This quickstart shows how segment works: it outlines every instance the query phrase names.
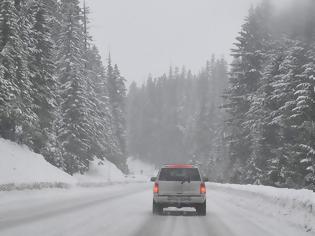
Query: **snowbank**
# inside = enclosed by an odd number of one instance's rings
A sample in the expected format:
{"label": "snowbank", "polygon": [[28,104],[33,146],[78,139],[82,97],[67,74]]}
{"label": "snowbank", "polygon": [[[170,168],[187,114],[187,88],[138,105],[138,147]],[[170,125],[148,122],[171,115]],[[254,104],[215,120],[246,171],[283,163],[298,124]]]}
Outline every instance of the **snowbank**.
{"label": "snowbank", "polygon": [[45,187],[64,187],[68,185],[72,185],[76,183],[76,180],[71,176],[57,168],[53,166],[49,163],[40,155],[30,151],[26,146],[22,146],[12,142],[0,138],[0,190],[6,190],[19,189],[32,188],[37,189]]}
{"label": "snowbank", "polygon": [[228,192],[230,195],[229,201],[243,209],[255,209],[263,214],[284,219],[290,224],[302,228],[306,231],[311,233],[315,233],[315,193],[309,190],[305,190],[283,189],[266,186],[246,185],[220,184],[211,183],[208,184],[208,188],[215,191],[221,191]]}
{"label": "snowbank", "polygon": [[95,183],[96,184],[102,183],[119,182],[125,182],[127,179],[123,173],[112,163],[105,159],[104,161],[94,160],[96,161],[91,162],[89,167],[89,171],[84,174],[85,175],[77,174],[73,176],[78,180],[78,181],[80,185],[86,185]]}
{"label": "snowbank", "polygon": [[10,141],[6,140],[0,138],[0,191],[50,188],[54,187],[63,188],[77,185],[83,187],[98,187],[120,183],[141,182],[147,181],[153,167],[140,161],[134,160],[129,160],[128,163],[135,174],[126,177],[114,164],[106,160],[102,161],[95,161],[91,162],[89,171],[83,175],[78,174],[71,176],[47,162],[42,155],[37,154],[29,150],[26,146],[22,146]]}
{"label": "snowbank", "polygon": [[153,175],[154,177],[157,170],[156,170],[153,164],[147,163],[133,157],[129,157],[127,160],[127,164],[130,172],[131,177],[133,177],[137,179],[147,180],[151,178]]}
{"label": "snowbank", "polygon": [[[149,178],[144,173],[135,175],[135,174],[128,175],[124,175],[114,164],[105,159],[106,160],[100,161],[101,160],[96,160],[90,163],[89,171],[83,175],[79,174],[73,175],[78,181],[78,186],[90,187],[103,186],[120,183],[143,182],[147,181]],[[132,161],[128,161],[128,167],[132,169],[135,165],[139,164],[139,169],[145,166],[138,161],[136,162]]]}

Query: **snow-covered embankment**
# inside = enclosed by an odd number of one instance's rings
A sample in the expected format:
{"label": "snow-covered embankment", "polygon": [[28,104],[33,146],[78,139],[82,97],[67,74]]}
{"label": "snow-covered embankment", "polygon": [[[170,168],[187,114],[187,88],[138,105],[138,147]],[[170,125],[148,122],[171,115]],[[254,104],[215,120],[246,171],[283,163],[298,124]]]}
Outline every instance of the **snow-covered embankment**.
{"label": "snow-covered embankment", "polygon": [[53,166],[49,163],[40,155],[30,151],[26,146],[22,146],[4,139],[0,139],[0,191],[17,189],[21,190],[24,189],[36,189],[52,187],[65,187],[76,184],[76,179],[59,169]]}
{"label": "snow-covered embankment", "polygon": [[301,190],[277,188],[265,186],[245,185],[221,184],[209,183],[208,188],[214,191],[225,192],[228,197],[227,201],[232,204],[238,207],[242,210],[255,211],[272,218],[284,219],[286,222],[299,228],[303,228],[303,230],[311,233],[315,233],[315,193],[309,190]]}
{"label": "snow-covered embankment", "polygon": [[[0,191],[20,190],[29,189],[56,188],[64,188],[76,186],[85,187],[99,187],[119,183],[140,182],[147,181],[148,177],[144,175],[132,176],[126,176],[112,163],[106,160],[100,161],[100,160],[91,162],[90,165],[89,171],[83,175],[77,174],[72,176],[57,168],[46,161],[43,156],[32,152],[28,147],[19,145],[13,142],[6,140],[0,138]],[[127,164],[134,162],[134,159]]]}

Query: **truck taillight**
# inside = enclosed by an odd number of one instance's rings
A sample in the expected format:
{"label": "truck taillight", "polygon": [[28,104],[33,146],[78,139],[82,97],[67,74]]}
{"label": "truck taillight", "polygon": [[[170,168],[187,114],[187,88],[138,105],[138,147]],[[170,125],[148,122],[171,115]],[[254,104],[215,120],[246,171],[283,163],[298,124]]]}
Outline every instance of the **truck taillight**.
{"label": "truck taillight", "polygon": [[205,194],[206,192],[206,188],[205,183],[201,183],[200,186],[200,194]]}
{"label": "truck taillight", "polygon": [[154,185],[153,192],[155,193],[159,193],[159,187],[158,183],[155,183]]}

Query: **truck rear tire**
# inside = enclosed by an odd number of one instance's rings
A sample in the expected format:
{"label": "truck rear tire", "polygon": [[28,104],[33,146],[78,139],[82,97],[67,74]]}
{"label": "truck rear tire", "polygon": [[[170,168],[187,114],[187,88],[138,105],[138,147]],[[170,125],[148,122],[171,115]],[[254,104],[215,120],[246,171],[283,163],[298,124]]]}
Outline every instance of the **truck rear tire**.
{"label": "truck rear tire", "polygon": [[206,216],[206,200],[205,202],[196,207],[197,214],[201,216]]}
{"label": "truck rear tire", "polygon": [[152,211],[153,215],[158,215],[162,214],[163,210],[164,209],[160,206],[161,205],[153,201],[153,206]]}

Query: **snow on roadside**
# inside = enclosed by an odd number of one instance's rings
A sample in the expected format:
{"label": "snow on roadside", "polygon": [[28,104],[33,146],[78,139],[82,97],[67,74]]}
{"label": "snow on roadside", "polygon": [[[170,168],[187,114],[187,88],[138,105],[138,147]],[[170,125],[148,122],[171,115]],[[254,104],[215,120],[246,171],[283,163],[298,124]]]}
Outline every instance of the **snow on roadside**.
{"label": "snow on roadside", "polygon": [[229,201],[235,205],[243,209],[256,209],[256,211],[268,216],[277,217],[284,219],[291,225],[294,225],[305,230],[306,232],[315,233],[315,193],[309,190],[300,190],[269,187],[270,186],[244,185],[223,184],[209,183],[208,188],[215,191],[221,191],[229,193]]}
{"label": "snow on roadside", "polygon": [[44,187],[64,187],[68,185],[72,185],[76,183],[76,179],[59,169],[53,166],[45,160],[42,156],[31,151],[26,146],[22,146],[8,140],[0,139],[0,190],[8,190],[17,189],[34,188],[36,189]]}
{"label": "snow on roadside", "polygon": [[96,160],[90,163],[89,171],[83,175],[79,174],[72,176],[55,167],[46,161],[43,156],[32,152],[28,147],[20,145],[10,141],[6,140],[0,138],[0,191],[33,189],[52,188],[61,188],[77,186],[84,187],[100,187],[120,183],[143,182],[147,182],[154,172],[154,167],[137,159],[131,158],[128,159],[128,164],[132,174],[126,176],[112,163],[105,159],[102,161]]}
{"label": "snow on roadside", "polygon": [[155,176],[156,171],[157,171],[153,164],[148,163],[133,157],[129,157],[127,160],[127,164],[130,172],[130,177],[140,180],[148,180],[153,176]]}
{"label": "snow on roadside", "polygon": [[132,174],[137,175],[141,175],[152,176],[155,172],[156,170],[153,164],[147,163],[133,157],[129,157],[127,160],[128,167],[131,173]]}
{"label": "snow on roadside", "polygon": [[[95,160],[91,162],[89,167],[89,171],[83,175],[79,174],[73,175],[78,181],[78,185],[87,187],[90,186],[94,187],[97,186],[102,186],[117,183],[143,182],[148,181],[150,173],[149,164],[144,164],[143,162],[136,160],[130,160],[129,158],[127,163],[131,173],[130,175],[125,175],[112,163],[105,159],[105,160],[101,161],[99,160]],[[134,171],[137,165],[139,169],[136,173]],[[140,173],[140,169],[145,170],[145,172],[141,172]]]}
{"label": "snow on roadside", "polygon": [[42,155],[37,154],[31,151],[28,147],[6,140],[0,138],[0,191],[20,190],[31,189],[54,188],[61,188],[77,186],[85,187],[102,186],[111,185],[116,183],[142,182],[147,180],[147,178],[142,176],[126,176],[113,164],[107,160],[101,161],[94,161],[90,163],[90,170],[84,175],[77,174],[73,176],[66,173],[47,162]]}
{"label": "snow on roadside", "polygon": [[102,161],[98,160],[91,161],[89,167],[89,171],[87,172],[83,175],[79,174],[75,174],[73,177],[77,179],[80,186],[96,185],[115,182],[123,182],[127,181],[127,177],[112,163],[105,159],[105,160]]}

